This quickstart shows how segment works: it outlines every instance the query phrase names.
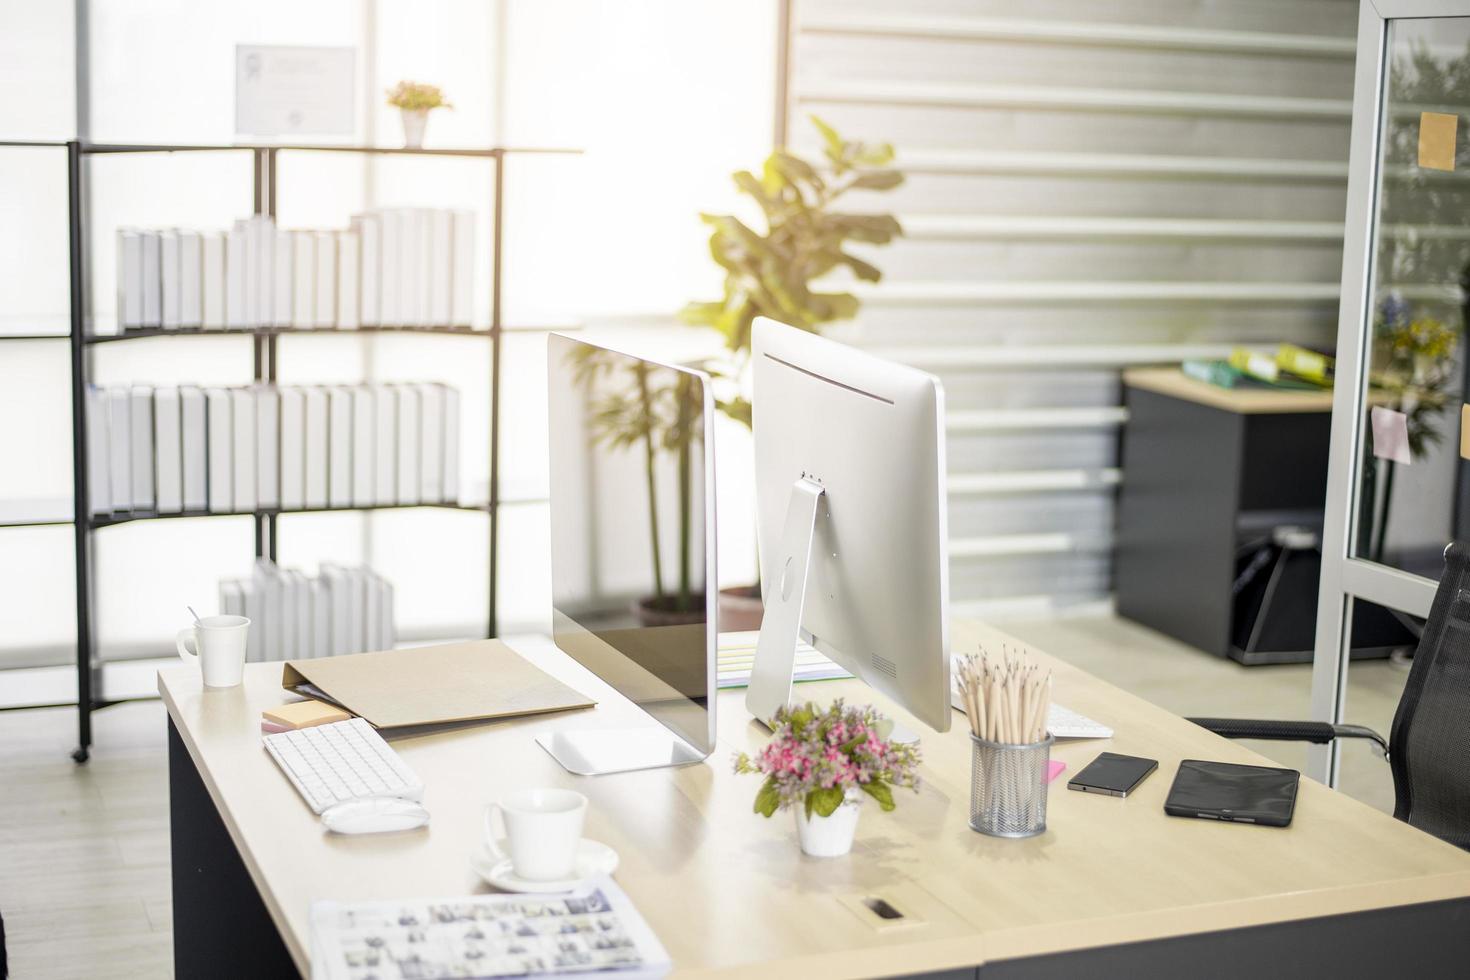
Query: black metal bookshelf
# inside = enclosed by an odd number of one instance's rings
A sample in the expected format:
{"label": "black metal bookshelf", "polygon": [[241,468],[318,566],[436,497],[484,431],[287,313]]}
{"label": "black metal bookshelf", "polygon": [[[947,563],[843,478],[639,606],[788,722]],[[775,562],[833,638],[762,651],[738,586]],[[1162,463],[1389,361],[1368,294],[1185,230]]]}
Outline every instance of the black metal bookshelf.
{"label": "black metal bookshelf", "polygon": [[[93,606],[92,535],[103,528],[139,521],[181,518],[250,517],[255,523],[255,556],[276,559],[279,518],[285,515],[430,507],[488,514],[488,638],[497,635],[499,509],[509,505],[534,502],[534,498],[502,497],[500,476],[502,341],[506,334],[568,329],[573,325],[511,325],[503,320],[503,281],[505,161],[511,156],[580,153],[573,149],[492,147],[414,149],[370,146],[279,144],[108,144],[73,141],[0,141],[0,147],[48,147],[66,150],[68,174],[68,226],[70,298],[70,331],[66,334],[5,335],[2,340],[68,340],[70,349],[73,457],[73,518],[0,521],[0,528],[73,524],[75,542],[78,746],[71,756],[79,764],[88,760],[92,743],[91,712],[114,703],[101,688]],[[387,325],[352,329],[273,327],[222,330],[145,328],[105,334],[92,333],[89,300],[85,209],[88,159],[95,156],[125,154],[223,153],[248,152],[252,156],[253,212],[275,217],[279,155],[292,152],[483,159],[491,165],[490,320],[488,327]],[[132,511],[92,515],[89,495],[85,398],[92,371],[92,350],[101,345],[125,341],[191,337],[251,337],[254,382],[268,384],[276,382],[280,336],[317,335],[346,337],[388,333],[482,338],[490,343],[487,378],[490,400],[488,501],[482,504],[443,503],[315,508],[297,510],[259,509],[237,513]]]}

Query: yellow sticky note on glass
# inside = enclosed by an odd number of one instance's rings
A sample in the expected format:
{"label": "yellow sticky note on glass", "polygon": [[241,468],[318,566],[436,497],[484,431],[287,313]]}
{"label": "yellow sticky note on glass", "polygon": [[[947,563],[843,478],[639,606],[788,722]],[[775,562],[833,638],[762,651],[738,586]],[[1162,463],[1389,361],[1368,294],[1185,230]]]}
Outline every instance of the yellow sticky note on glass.
{"label": "yellow sticky note on glass", "polygon": [[1418,165],[1423,168],[1451,171],[1455,169],[1455,154],[1458,117],[1453,114],[1430,112],[1421,112],[1418,147]]}
{"label": "yellow sticky note on glass", "polygon": [[1470,404],[1462,404],[1460,443],[1460,455],[1465,459],[1470,460]]}

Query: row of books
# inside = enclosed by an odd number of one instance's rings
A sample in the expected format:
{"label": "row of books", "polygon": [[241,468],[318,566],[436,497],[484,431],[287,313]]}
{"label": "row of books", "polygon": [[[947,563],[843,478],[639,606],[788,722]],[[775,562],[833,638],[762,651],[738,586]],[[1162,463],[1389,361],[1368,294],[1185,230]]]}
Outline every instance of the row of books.
{"label": "row of books", "polygon": [[259,215],[236,221],[229,231],[121,228],[118,232],[118,323],[122,329],[251,329],[269,327],[340,329],[387,326],[428,327],[468,326],[472,321],[476,230],[474,212],[419,208],[377,209],[353,216],[348,229],[316,230],[279,228],[272,217]]}
{"label": "row of books", "polygon": [[222,580],[219,584],[219,607],[221,614],[244,616],[252,620],[247,639],[247,658],[249,662],[313,658],[388,649],[395,644],[394,587],[369,566],[322,563],[316,576],[309,576],[296,569],[282,569],[269,559],[258,559],[251,577]]}
{"label": "row of books", "polygon": [[1333,385],[1335,365],[1332,356],[1288,343],[1283,343],[1273,352],[1237,346],[1226,360],[1186,360],[1181,367],[1185,374],[1200,381],[1222,388],[1264,387],[1288,390],[1329,390]]}
{"label": "row of books", "polygon": [[90,508],[94,516],[121,514],[251,513],[260,510],[300,510],[457,502],[459,490],[460,399],[458,390],[440,383],[372,384],[350,386],[149,387],[140,385],[88,386],[87,397]]}

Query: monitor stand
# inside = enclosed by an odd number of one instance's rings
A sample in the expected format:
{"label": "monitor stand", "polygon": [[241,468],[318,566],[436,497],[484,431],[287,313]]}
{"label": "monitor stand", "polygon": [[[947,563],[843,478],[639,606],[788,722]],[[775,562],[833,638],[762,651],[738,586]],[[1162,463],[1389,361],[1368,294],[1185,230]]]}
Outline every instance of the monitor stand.
{"label": "monitor stand", "polygon": [[537,736],[536,742],[570,773],[589,776],[690,764],[701,762],[707,757],[661,726],[635,727],[636,728],[554,732]]}
{"label": "monitor stand", "polygon": [[780,538],[779,550],[771,567],[778,572],[766,591],[763,616],[745,706],[755,718],[769,725],[777,710],[788,705],[790,700],[818,504],[825,491],[821,485],[804,475],[794,483]]}
{"label": "monitor stand", "polygon": [[[746,697],[746,707],[755,718],[769,727],[777,711],[791,702],[797,644],[799,639],[818,505],[826,490],[821,485],[804,475],[794,483],[780,539],[780,547],[774,567],[779,569],[776,580],[765,595],[763,617]],[[898,723],[889,737],[898,744],[918,744],[918,733]]]}

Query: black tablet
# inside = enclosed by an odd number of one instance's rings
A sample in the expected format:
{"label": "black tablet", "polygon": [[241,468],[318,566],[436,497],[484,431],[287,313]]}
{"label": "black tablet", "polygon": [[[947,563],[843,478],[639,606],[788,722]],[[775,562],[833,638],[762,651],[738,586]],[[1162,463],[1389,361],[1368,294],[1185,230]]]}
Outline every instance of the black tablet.
{"label": "black tablet", "polygon": [[1285,827],[1292,821],[1300,774],[1296,770],[1194,760],[1182,760],[1163,809],[1168,815]]}

